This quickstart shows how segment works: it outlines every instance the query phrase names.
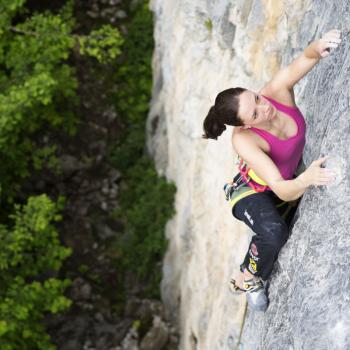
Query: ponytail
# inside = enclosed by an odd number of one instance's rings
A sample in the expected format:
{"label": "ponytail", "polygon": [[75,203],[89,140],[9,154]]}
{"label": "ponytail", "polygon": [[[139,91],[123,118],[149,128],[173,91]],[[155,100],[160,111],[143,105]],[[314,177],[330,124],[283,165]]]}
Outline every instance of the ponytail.
{"label": "ponytail", "polygon": [[246,90],[246,89],[238,87],[236,88],[231,88],[223,91],[218,94],[215,100],[215,105],[211,107],[203,123],[204,134],[201,136],[206,139],[210,138],[216,140],[226,129],[226,125],[237,126],[242,126],[244,125],[242,121],[238,116],[239,100],[238,96]]}
{"label": "ponytail", "polygon": [[207,139],[211,138],[217,140],[217,137],[221,135],[226,128],[225,124],[221,123],[219,118],[218,118],[216,113],[215,106],[212,106],[210,109],[208,114],[203,123],[204,133],[202,136],[203,138]]}

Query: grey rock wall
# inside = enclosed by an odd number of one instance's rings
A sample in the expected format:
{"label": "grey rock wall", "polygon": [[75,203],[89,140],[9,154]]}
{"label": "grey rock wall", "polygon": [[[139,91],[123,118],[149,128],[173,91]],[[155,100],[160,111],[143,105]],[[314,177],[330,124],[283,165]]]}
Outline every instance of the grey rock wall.
{"label": "grey rock wall", "polygon": [[[337,50],[319,64],[297,88],[299,104],[307,120],[307,143],[304,154],[304,158],[307,164],[323,155],[328,155],[327,167],[335,169],[338,179],[328,188],[312,188],[304,195],[299,208],[299,216],[289,240],[282,250],[271,282],[270,291],[271,304],[265,314],[254,314],[248,311],[242,342],[242,349],[266,349],[270,350],[291,349],[295,350],[304,349],[341,350],[350,349],[350,275],[349,271],[350,249],[350,191],[349,187],[350,155],[350,87],[349,83],[350,63],[350,36],[350,2],[340,1],[314,1],[301,24],[298,39],[301,47],[307,43],[310,37],[317,37],[331,28],[337,28],[343,31],[343,41]],[[290,52],[285,55],[285,60],[290,59]]]}
{"label": "grey rock wall", "polygon": [[227,286],[230,276],[234,275],[245,253],[249,237],[244,225],[233,218],[223,198],[222,184],[230,179],[234,170],[233,153],[230,140],[232,130],[228,128],[218,141],[204,141],[201,137],[203,120],[217,93],[228,87],[241,86],[256,90],[262,87],[280,67],[290,62],[312,40],[333,27],[349,31],[349,6],[345,0],[330,1],[220,0],[152,0],[151,7],[155,16],[155,35],[156,47],[153,63],[155,80],[148,126],[148,149],[155,159],[158,171],[176,183],[178,189],[176,197],[176,215],[166,226],[169,246],[164,262],[162,288],[162,296],[169,319],[178,323],[181,335],[180,350],[258,349],[262,350],[349,349],[349,269],[347,265],[350,256],[349,225],[349,163],[348,146],[350,135],[349,94],[349,36],[330,57],[322,61],[295,89],[297,103],[305,116],[308,129],[304,159],[307,165],[322,154],[329,155],[328,166],[337,170],[338,176],[336,183],[328,188],[312,188],[304,196],[300,205],[299,216],[290,239],[282,250],[275,268],[270,288],[271,305],[264,315],[248,312],[244,318],[245,298],[230,296]]}

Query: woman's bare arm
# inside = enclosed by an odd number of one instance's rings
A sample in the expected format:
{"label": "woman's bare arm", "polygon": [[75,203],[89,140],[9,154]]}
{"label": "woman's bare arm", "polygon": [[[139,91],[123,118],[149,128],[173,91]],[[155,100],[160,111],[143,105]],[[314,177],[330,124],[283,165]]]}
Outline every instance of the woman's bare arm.
{"label": "woman's bare arm", "polygon": [[268,155],[261,150],[247,134],[235,134],[232,140],[234,148],[239,156],[247,163],[248,167],[252,168],[257,175],[264,181],[265,181],[275,194],[281,199],[285,201],[292,201],[302,196],[309,186],[314,185],[318,186],[323,185],[327,185],[333,178],[334,174],[328,169],[321,168],[321,164],[325,161],[325,157],[313,162],[302,174],[292,180],[284,180],[277,167]]}
{"label": "woman's bare arm", "polygon": [[297,58],[289,65],[281,69],[267,85],[271,90],[276,91],[286,89],[291,90],[295,84],[299,81],[323,58],[329,56],[329,48],[336,48],[341,41],[340,36],[340,31],[333,29],[325,34],[321,39],[311,42]]}

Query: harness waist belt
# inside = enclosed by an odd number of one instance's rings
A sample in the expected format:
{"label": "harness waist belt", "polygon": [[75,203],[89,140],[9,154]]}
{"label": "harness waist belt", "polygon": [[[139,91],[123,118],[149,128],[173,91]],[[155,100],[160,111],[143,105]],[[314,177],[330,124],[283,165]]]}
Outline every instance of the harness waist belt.
{"label": "harness waist belt", "polygon": [[248,176],[255,182],[260,185],[265,186],[267,186],[267,183],[265,182],[259,177],[256,174],[253,169],[250,169],[248,172]]}

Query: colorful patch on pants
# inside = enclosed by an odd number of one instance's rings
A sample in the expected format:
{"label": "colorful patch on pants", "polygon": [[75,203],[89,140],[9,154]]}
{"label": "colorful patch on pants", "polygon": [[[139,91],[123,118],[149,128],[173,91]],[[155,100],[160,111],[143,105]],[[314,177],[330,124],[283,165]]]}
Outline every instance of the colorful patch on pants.
{"label": "colorful patch on pants", "polygon": [[261,259],[257,256],[258,254],[258,252],[255,244],[253,243],[252,243],[250,248],[248,252],[251,258],[252,259],[256,262],[260,260]]}
{"label": "colorful patch on pants", "polygon": [[249,258],[249,269],[252,273],[256,273],[257,269],[257,266],[255,261],[251,258]]}
{"label": "colorful patch on pants", "polygon": [[251,250],[253,255],[258,256],[258,251],[256,246],[253,242],[251,245]]}

